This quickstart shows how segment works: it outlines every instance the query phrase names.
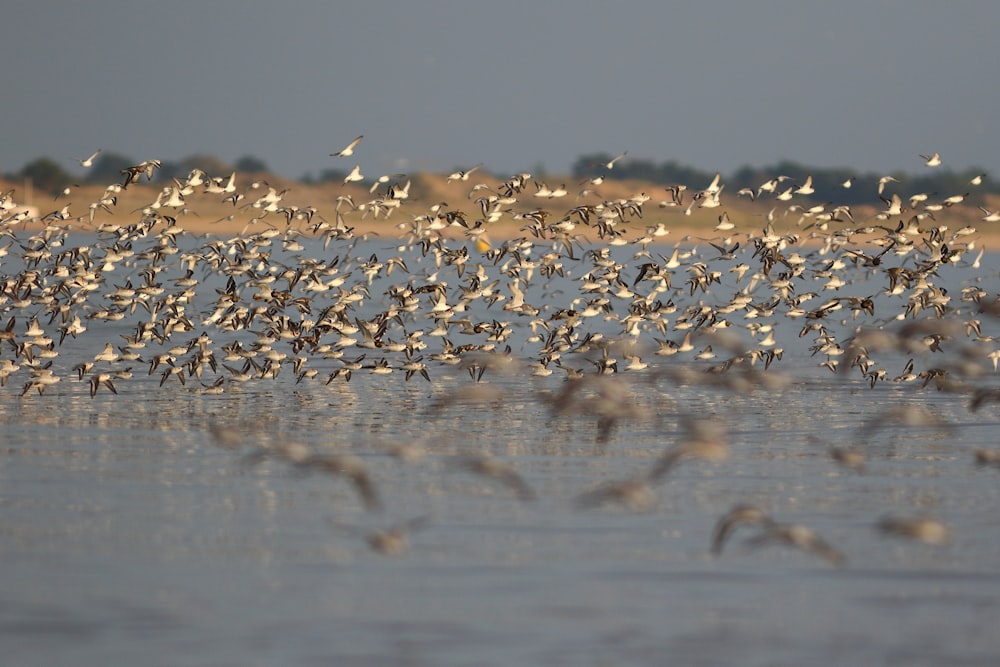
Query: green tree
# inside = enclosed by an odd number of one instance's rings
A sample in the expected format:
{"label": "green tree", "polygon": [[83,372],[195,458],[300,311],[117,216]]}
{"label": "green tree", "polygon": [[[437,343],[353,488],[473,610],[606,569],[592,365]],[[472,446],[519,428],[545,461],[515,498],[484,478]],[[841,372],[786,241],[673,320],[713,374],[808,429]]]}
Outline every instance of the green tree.
{"label": "green tree", "polygon": [[154,175],[154,179],[160,181],[169,181],[175,178],[182,179],[188,172],[184,170],[180,163],[176,161],[166,160],[161,162],[161,165]]}
{"label": "green tree", "polygon": [[348,172],[332,168],[328,168],[321,171],[314,179],[310,175],[311,180],[306,182],[318,183],[322,183],[343,181]]}
{"label": "green tree", "polygon": [[197,169],[203,171],[211,177],[228,176],[233,170],[232,166],[214,155],[206,154],[196,154],[186,157],[177,162],[169,161],[163,163],[157,174],[157,180],[166,181],[175,178],[182,180],[193,170]]}
{"label": "green tree", "polygon": [[185,174],[193,169],[200,169],[211,176],[218,176],[227,175],[233,171],[232,166],[228,163],[213,155],[205,154],[197,154],[181,159],[180,166],[186,170]]}
{"label": "green tree", "polygon": [[267,165],[263,160],[251,155],[244,155],[237,160],[233,166],[236,171],[242,173],[269,173],[269,169]]}
{"label": "green tree", "polygon": [[23,179],[30,179],[35,188],[54,194],[66,188],[72,181],[72,177],[55,161],[47,157],[41,157],[24,166],[18,176]]}
{"label": "green tree", "polygon": [[601,167],[613,158],[608,153],[593,153],[579,156],[571,167],[571,174],[576,178],[588,178],[603,174],[608,170]]}

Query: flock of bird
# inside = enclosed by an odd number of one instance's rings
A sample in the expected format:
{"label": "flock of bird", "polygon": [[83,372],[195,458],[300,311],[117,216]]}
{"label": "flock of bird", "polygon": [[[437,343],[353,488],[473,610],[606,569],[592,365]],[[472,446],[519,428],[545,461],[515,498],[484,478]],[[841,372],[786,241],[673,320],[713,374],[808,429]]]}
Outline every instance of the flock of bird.
{"label": "flock of bird", "polygon": [[[587,180],[568,208],[557,204],[575,195],[520,174],[477,184],[473,177],[481,165],[447,175],[447,182],[469,183],[465,206],[411,201],[409,177],[394,173],[373,179],[368,202],[341,195],[332,211],[290,203],[291,195],[260,181],[238,187],[236,174],[215,176],[196,170],[166,186],[125,225],[107,221],[122,191],[155,175],[161,163],[152,159],[129,168],[77,217],[66,206],[43,216],[29,217],[10,190],[0,202],[0,377],[0,383],[26,400],[49,400],[62,392],[119,393],[126,383],[156,382],[165,391],[222,394],[259,382],[325,383],[414,381],[431,383],[430,412],[505,400],[511,382],[540,378],[544,389],[530,389],[552,419],[593,420],[602,452],[621,423],[651,416],[635,395],[644,385],[691,385],[736,392],[789,386],[803,369],[782,370],[787,350],[848,382],[909,384],[967,396],[972,412],[1000,398],[993,383],[1000,347],[989,332],[1000,316],[1000,299],[972,280],[958,294],[939,285],[940,273],[957,268],[979,270],[983,254],[972,227],[949,229],[944,214],[967,195],[940,197],[891,193],[891,176],[871,185],[880,202],[869,216],[845,206],[810,202],[811,178],[799,183],[780,175],[736,196],[775,206],[758,220],[738,220],[727,213],[720,176],[706,185],[676,184],[659,202],[645,192],[617,200],[600,197],[601,176]],[[727,433],[714,419],[688,418],[681,437],[647,471],[583,491],[575,500],[581,511],[616,505],[643,512],[656,504],[656,488],[681,460],[721,461],[730,454]],[[276,459],[299,472],[318,472],[350,479],[364,508],[377,513],[383,502],[362,457],[289,442],[265,442],[244,457],[247,464]],[[718,554],[738,527],[755,527],[749,545],[787,544],[839,565],[847,558],[807,527],[779,522],[757,507],[739,504],[719,520],[710,550]],[[185,232],[183,219],[202,196],[223,199],[247,220],[243,234],[199,236]],[[495,481],[526,503],[538,495],[512,465],[492,456],[456,456],[451,468]],[[882,533],[938,545],[948,540],[948,527],[925,516],[884,516],[876,525]],[[669,244],[671,215],[704,208],[719,208],[718,226]],[[946,426],[925,408],[895,405],[861,428],[867,434],[887,424]],[[404,551],[407,532],[427,525],[425,516],[367,535],[372,548],[391,555]],[[210,434],[218,445],[243,450],[253,438],[235,428],[213,424]],[[830,447],[831,459],[852,470],[863,471],[864,453],[855,447]],[[369,217],[381,224],[380,233],[356,233],[353,221]],[[978,465],[997,467],[1000,455],[984,449],[975,453]],[[362,135],[331,157],[354,156]],[[366,181],[358,164],[343,181]],[[936,154],[924,157],[928,168],[941,164]],[[421,455],[400,445],[399,458]],[[446,386],[439,378],[468,377]],[[624,153],[603,166],[610,172]]]}

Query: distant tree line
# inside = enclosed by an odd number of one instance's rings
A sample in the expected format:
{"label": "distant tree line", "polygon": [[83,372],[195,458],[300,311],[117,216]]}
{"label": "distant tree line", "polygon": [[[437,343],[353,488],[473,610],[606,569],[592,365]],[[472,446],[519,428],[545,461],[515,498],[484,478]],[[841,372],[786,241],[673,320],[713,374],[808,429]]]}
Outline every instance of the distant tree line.
{"label": "distant tree line", "polygon": [[[899,172],[883,174],[873,172],[859,173],[848,168],[818,168],[791,161],[782,161],[772,166],[758,167],[744,166],[722,178],[728,192],[733,195],[744,188],[757,193],[761,185],[779,176],[787,177],[788,185],[801,184],[811,175],[814,192],[810,198],[815,201],[828,201],[844,204],[871,203],[878,181],[884,176],[892,176],[897,182],[887,184],[886,191],[904,194],[922,193],[944,197],[969,192],[971,202],[978,201],[977,194],[996,191],[996,185],[984,170],[975,168],[957,172],[942,168],[928,168],[924,174],[916,175]],[[648,159],[623,159],[616,161],[610,170],[607,166],[614,158],[604,153],[580,155],[572,166],[572,176],[581,179],[602,177],[608,179],[645,181],[665,185],[682,184],[695,189],[709,184],[716,174],[672,161],[658,163]],[[82,176],[76,176],[50,157],[41,157],[27,164],[18,172],[4,175],[10,181],[30,179],[35,188],[55,194],[70,185],[86,183],[106,184],[122,180],[122,170],[139,163],[131,157],[107,151],[99,155]],[[177,161],[163,161],[154,176],[154,182],[168,182],[174,178],[182,179],[194,169],[199,169],[212,176],[223,176],[234,171],[242,175],[267,174],[271,171],[264,161],[248,154],[230,164],[212,155],[196,154]],[[337,169],[324,169],[316,175],[307,173],[300,178],[302,183],[313,184],[342,181],[347,172]],[[843,184],[849,181],[853,185],[846,189]],[[980,178],[978,187],[970,182]]]}
{"label": "distant tree line", "polygon": [[[926,173],[918,176],[899,171],[886,174],[871,172],[860,173],[848,168],[827,168],[811,167],[792,161],[781,161],[775,165],[762,167],[743,166],[734,173],[722,176],[728,193],[734,195],[742,189],[752,190],[755,195],[762,184],[780,176],[788,177],[787,183],[778,185],[778,192],[794,184],[803,184],[810,175],[815,192],[809,198],[815,201],[827,201],[848,205],[872,203],[879,179],[891,175],[897,181],[887,183],[884,191],[909,194],[924,193],[942,198],[957,194],[970,193],[970,201],[977,201],[977,194],[996,191],[996,185],[983,169],[973,168],[958,172],[939,167],[926,169]],[[637,159],[625,159],[615,162],[611,170],[606,167],[614,157],[603,152],[580,156],[572,166],[572,176],[582,179],[601,177],[620,180],[641,180],[666,185],[685,185],[692,188],[707,186],[715,177],[715,172],[708,172],[669,161],[658,164],[651,160]],[[973,179],[980,180],[977,185],[972,184]]]}
{"label": "distant tree line", "polygon": [[[73,184],[105,184],[122,181],[124,170],[140,163],[130,157],[112,152],[107,152],[99,155],[83,175],[76,176],[50,157],[38,158],[27,164],[19,172],[4,174],[5,180],[16,181],[30,179],[36,189],[54,194]],[[266,174],[271,171],[263,160],[250,155],[244,156],[230,164],[212,155],[196,154],[177,161],[162,161],[160,167],[154,174],[153,182],[169,182],[174,178],[183,179],[195,168],[215,177],[224,176],[234,171],[242,174]]]}
{"label": "distant tree line", "polygon": [[[112,152],[104,152],[94,159],[93,163],[82,175],[75,175],[61,164],[49,157],[36,158],[17,172],[2,174],[6,180],[15,182],[30,179],[34,188],[56,194],[72,184],[107,184],[123,180],[123,170],[140,163],[132,157]],[[230,164],[213,155],[197,154],[175,161],[161,161],[161,167],[154,172],[153,182],[169,182],[174,178],[181,179],[197,168],[213,177],[224,176],[234,171],[242,176],[271,174],[270,169],[264,161],[252,155],[246,155]],[[348,172],[338,169],[324,169],[315,175],[308,172],[298,179],[305,184],[317,184],[331,182],[342,182]]]}

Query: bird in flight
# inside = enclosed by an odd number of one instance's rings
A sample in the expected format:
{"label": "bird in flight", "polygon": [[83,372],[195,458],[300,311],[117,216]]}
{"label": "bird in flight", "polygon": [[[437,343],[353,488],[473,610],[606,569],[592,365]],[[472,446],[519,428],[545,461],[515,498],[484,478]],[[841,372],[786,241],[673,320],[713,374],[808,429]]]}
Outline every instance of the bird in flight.
{"label": "bird in flight", "polygon": [[355,149],[364,137],[364,135],[360,135],[350,143],[343,149],[337,152],[329,154],[332,157],[336,157],[349,156],[353,155]]}
{"label": "bird in flight", "polygon": [[101,154],[102,150],[98,149],[88,157],[84,159],[79,159],[78,161],[81,166],[87,168],[91,167],[93,165],[93,161]]}
{"label": "bird in flight", "polygon": [[942,163],[939,153],[936,152],[931,155],[920,154],[920,157],[925,160],[925,165],[929,167],[933,167],[938,166]]}
{"label": "bird in flight", "polygon": [[360,172],[360,165],[356,165],[353,169],[344,179],[344,183],[355,182],[363,180],[364,176]]}
{"label": "bird in flight", "polygon": [[460,180],[467,181],[472,173],[484,166],[480,163],[467,170],[459,170],[449,175],[447,180],[449,183],[455,180]]}
{"label": "bird in flight", "polygon": [[618,161],[622,159],[627,155],[628,151],[626,150],[613,158],[608,162],[604,165],[606,169],[611,170]]}

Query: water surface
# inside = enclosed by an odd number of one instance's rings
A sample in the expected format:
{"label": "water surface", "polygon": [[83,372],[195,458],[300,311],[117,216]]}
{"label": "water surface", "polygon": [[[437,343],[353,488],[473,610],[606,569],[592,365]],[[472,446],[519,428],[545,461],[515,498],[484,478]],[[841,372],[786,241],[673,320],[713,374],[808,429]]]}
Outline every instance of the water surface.
{"label": "water surface", "polygon": [[[462,368],[431,365],[432,381],[357,371],[350,381],[324,382],[340,361],[315,358],[319,376],[299,382],[289,367],[273,380],[228,384],[222,394],[206,393],[209,377],[182,385],[136,363],[132,380],[117,382],[118,395],[70,377],[38,394],[20,395],[21,374],[0,393],[0,551],[0,643],[10,664],[325,665],[913,664],[996,664],[1000,648],[994,622],[1000,610],[997,470],[973,466],[973,450],[995,447],[1000,414],[994,404],[971,413],[968,395],[936,391],[933,384],[880,382],[873,389],[856,373],[834,375],[796,334],[802,323],[778,319],[787,350],[772,372],[783,382],[736,391],[677,379],[678,360],[646,354],[651,370],[619,373],[637,411],[600,444],[592,414],[553,415],[544,398],[562,390],[564,372],[533,378],[525,365],[510,375],[487,372],[484,382],[500,390],[490,401],[462,400],[475,384]],[[730,454],[724,462],[682,461],[658,487],[655,507],[638,514],[616,504],[581,511],[573,499],[602,482],[635,476],[684,437],[683,421],[692,416],[726,424]],[[736,503],[755,503],[781,521],[806,524],[848,557],[843,568],[778,544],[752,549],[742,528],[717,559],[707,552],[715,522]],[[366,511],[348,480],[322,475],[300,475],[281,459],[248,466],[244,456],[255,448],[293,440],[321,453],[351,453],[363,459],[382,498],[383,512]],[[884,537],[874,526],[884,514],[933,514],[952,528],[950,544],[933,546]],[[514,466],[539,497],[524,503],[500,483],[453,469],[456,456],[488,453]],[[92,321],[93,335],[64,341],[56,366],[65,372],[131,326]],[[366,533],[417,517],[427,517],[402,557],[386,557],[368,548]],[[896,426],[882,416],[891,405],[920,406],[941,420],[939,425]],[[526,321],[485,306],[470,318],[511,320],[514,354],[531,349]],[[838,466],[828,456],[826,445],[857,446],[869,457],[863,475]],[[943,279],[956,291],[975,278],[993,290],[996,276],[957,268]],[[209,433],[212,423],[240,432],[246,448],[220,448]],[[378,311],[387,283],[378,279],[356,316]],[[413,463],[391,455],[397,444],[416,443],[425,455]],[[556,303],[572,278],[533,287]],[[357,257],[388,250],[384,241],[356,248]],[[216,345],[244,335],[211,331]],[[895,354],[883,362],[900,371],[907,356]],[[568,364],[587,367],[591,360],[566,355]],[[208,275],[208,292],[225,283]],[[684,361],[701,370],[712,364]]]}

